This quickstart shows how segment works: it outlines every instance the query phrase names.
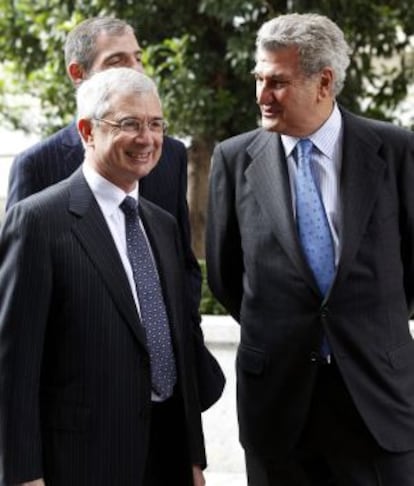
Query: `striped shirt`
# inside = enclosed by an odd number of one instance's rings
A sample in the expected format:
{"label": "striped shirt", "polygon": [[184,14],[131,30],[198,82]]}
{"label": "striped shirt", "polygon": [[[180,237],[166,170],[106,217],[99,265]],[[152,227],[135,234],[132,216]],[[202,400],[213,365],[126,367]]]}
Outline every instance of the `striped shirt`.
{"label": "striped shirt", "polygon": [[[342,163],[343,130],[342,117],[336,103],[330,116],[320,128],[306,138],[311,140],[314,144],[314,148],[312,156],[312,165],[313,173],[319,187],[333,239],[335,252],[335,264],[338,264],[341,248],[341,236],[342,224],[341,220],[340,185],[340,175]],[[295,151],[295,147],[299,139],[295,137],[285,135],[281,135],[282,142],[287,160],[288,169],[292,199],[293,211],[295,216],[296,199],[295,182],[297,167],[296,161],[294,157]]]}

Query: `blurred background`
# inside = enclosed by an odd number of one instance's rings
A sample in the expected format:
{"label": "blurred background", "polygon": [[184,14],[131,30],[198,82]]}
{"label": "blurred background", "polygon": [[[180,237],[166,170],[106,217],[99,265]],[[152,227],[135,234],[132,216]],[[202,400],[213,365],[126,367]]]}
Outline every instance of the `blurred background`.
{"label": "blurred background", "polygon": [[414,124],[413,81],[413,51],[414,11],[411,0],[237,0],[94,0],[87,2],[75,0],[60,1],[56,0],[0,0],[0,140],[1,196],[6,184],[8,166],[12,157],[33,142],[67,124],[74,116],[75,105],[73,89],[66,76],[63,55],[63,43],[67,34],[77,23],[90,16],[111,15],[125,19],[135,27],[138,39],[145,52],[144,61],[147,72],[158,81],[171,134],[181,138],[187,143],[189,158],[189,182],[188,195],[191,217],[194,250],[199,259],[204,257],[204,234],[207,181],[211,154],[215,143],[230,136],[256,127],[258,115],[254,97],[254,83],[250,73],[253,66],[254,39],[258,28],[265,20],[282,13],[312,11],[327,15],[343,29],[352,49],[352,62],[345,87],[339,99],[343,106],[356,112],[409,127]]}
{"label": "blurred background", "polygon": [[[338,101],[346,108],[369,117],[387,120],[409,128],[414,127],[414,10],[411,0],[195,0],[91,0],[87,2],[80,0],[0,0],[0,215],[3,210],[9,168],[14,156],[37,141],[69,123],[75,115],[74,91],[65,73],[63,46],[67,33],[79,22],[91,16],[110,15],[125,19],[134,27],[140,44],[144,49],[144,64],[147,73],[155,78],[159,86],[170,134],[182,139],[188,148],[189,164],[188,194],[194,250],[204,269],[204,234],[208,176],[212,151],[218,141],[257,126],[259,113],[255,101],[255,85],[250,73],[254,65],[254,41],[257,30],[264,21],[286,12],[315,12],[327,15],[343,29],[351,48],[352,61],[345,86]],[[207,343],[222,365],[227,378],[227,385],[221,400],[203,415],[209,461],[207,486],[245,486],[243,455],[237,440],[237,422],[235,404],[234,356],[239,337],[238,325],[228,316],[210,317],[225,312],[211,296],[204,281],[202,302],[203,328]]]}

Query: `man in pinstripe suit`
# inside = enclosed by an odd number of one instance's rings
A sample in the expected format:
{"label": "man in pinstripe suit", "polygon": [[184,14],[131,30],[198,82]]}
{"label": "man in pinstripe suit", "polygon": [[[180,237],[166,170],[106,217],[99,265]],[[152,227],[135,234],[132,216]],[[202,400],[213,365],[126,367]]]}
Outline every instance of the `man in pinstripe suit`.
{"label": "man in pinstripe suit", "polygon": [[[160,101],[154,83],[144,75],[128,68],[106,70],[91,77],[78,90],[78,126],[85,148],[85,162],[71,177],[16,204],[7,212],[0,239],[0,423],[1,465],[6,485],[45,486],[164,486],[168,484],[184,486],[202,486],[204,481],[201,469],[205,461],[200,409],[194,375],[194,353],[189,311],[186,306],[182,245],[176,222],[168,213],[138,195],[139,181],[155,167],[161,154],[164,125]],[[172,396],[162,396],[151,381],[152,356],[141,319],[143,302],[135,285],[126,247],[125,220],[120,205],[127,195],[139,200],[140,216],[158,273],[167,312],[177,378]]]}
{"label": "man in pinstripe suit", "polygon": [[[187,157],[185,145],[177,140],[165,135],[161,158],[154,170],[140,182],[140,194],[172,214],[177,220],[183,244],[187,274],[188,299],[192,304],[193,333],[197,348],[197,366],[200,401],[203,410],[209,408],[221,395],[224,385],[224,376],[217,362],[205,346],[200,326],[200,318],[198,310],[200,300],[201,272],[192,250],[186,195],[187,189]],[[68,36],[65,46],[65,59],[68,75],[76,88],[93,73],[112,67],[129,67],[142,72],[141,50],[131,26],[121,20],[108,17],[95,17],[80,23]],[[10,207],[18,201],[51,185],[71,175],[83,161],[84,152],[75,121],[55,134],[25,151],[16,157],[11,168],[6,208]]]}
{"label": "man in pinstripe suit", "polygon": [[[315,14],[285,14],[270,20],[260,28],[256,42],[256,91],[263,127],[226,140],[216,147],[212,166],[207,241],[207,260],[209,283],[218,298],[241,324],[241,340],[237,355],[238,409],[241,442],[246,452],[249,486],[414,486],[414,345],[408,322],[414,313],[414,133],[385,123],[352,115],[335,102],[344,82],[349,59],[348,48],[343,32],[328,18]],[[320,257],[325,257],[319,267],[314,263]]]}

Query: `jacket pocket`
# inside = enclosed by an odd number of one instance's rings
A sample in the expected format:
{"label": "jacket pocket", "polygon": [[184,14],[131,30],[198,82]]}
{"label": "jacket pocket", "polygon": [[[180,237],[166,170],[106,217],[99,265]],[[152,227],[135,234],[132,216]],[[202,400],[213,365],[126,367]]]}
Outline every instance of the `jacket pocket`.
{"label": "jacket pocket", "polygon": [[265,352],[259,349],[244,345],[240,344],[237,354],[237,363],[240,369],[248,373],[259,375],[263,373],[265,368],[266,362],[266,356]]}
{"label": "jacket pocket", "polygon": [[84,432],[87,430],[90,418],[90,409],[81,405],[68,403],[59,403],[55,402],[48,402],[44,403],[42,413],[42,421],[45,427],[57,430]]}
{"label": "jacket pocket", "polygon": [[388,352],[388,356],[391,364],[394,369],[401,369],[409,365],[414,366],[414,341],[411,341],[393,350]]}

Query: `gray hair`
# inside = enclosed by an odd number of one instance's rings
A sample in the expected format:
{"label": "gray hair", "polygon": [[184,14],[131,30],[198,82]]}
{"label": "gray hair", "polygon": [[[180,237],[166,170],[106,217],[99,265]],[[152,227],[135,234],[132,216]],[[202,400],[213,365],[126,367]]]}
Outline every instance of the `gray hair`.
{"label": "gray hair", "polygon": [[112,110],[111,100],[114,95],[121,96],[139,95],[145,93],[151,92],[159,99],[158,90],[153,80],[146,75],[129,68],[111,68],[95,74],[90,78],[84,81],[79,87],[76,94],[77,104],[77,115],[78,119],[87,119],[92,120],[96,118],[102,118]]}
{"label": "gray hair", "polygon": [[334,95],[338,95],[342,89],[346,78],[346,70],[350,63],[349,54],[350,50],[342,31],[335,23],[325,16],[314,14],[300,14],[295,13],[279,16],[268,21],[262,25],[258,32],[256,42],[256,60],[259,50],[272,51],[293,46],[298,48],[301,69],[304,75],[311,76],[320,72],[323,68],[328,66],[332,68],[335,76],[333,89]]}
{"label": "gray hair", "polygon": [[94,62],[97,54],[96,47],[96,42],[98,35],[104,32],[111,36],[121,36],[128,32],[135,34],[133,27],[126,22],[117,18],[107,17],[93,17],[82,22],[73,29],[68,35],[64,47],[65,61],[66,67],[74,60],[82,66],[86,73],[88,74]]}

